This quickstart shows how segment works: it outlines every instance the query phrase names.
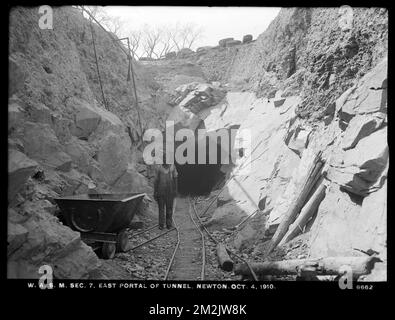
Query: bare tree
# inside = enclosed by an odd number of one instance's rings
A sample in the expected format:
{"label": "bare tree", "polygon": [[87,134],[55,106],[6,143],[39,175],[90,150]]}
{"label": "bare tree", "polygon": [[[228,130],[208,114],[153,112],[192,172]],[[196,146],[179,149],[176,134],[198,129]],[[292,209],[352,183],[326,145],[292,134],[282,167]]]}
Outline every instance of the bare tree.
{"label": "bare tree", "polygon": [[159,59],[165,57],[170,51],[178,51],[184,48],[192,48],[198,39],[202,37],[203,29],[193,24],[188,24],[182,25],[178,23],[173,26],[150,26],[146,24],[139,30],[128,31],[132,55],[137,58],[141,58],[143,56],[153,59]]}
{"label": "bare tree", "polygon": [[174,43],[172,43],[172,36],[171,29],[167,27],[164,27],[162,32],[162,36],[160,42],[161,47],[157,54],[157,57],[160,58],[164,57],[168,53],[173,50],[174,46]]}
{"label": "bare tree", "polygon": [[96,6],[84,6],[85,9],[89,11],[92,16],[100,23],[101,23],[107,19],[107,14],[104,9],[104,7]]}
{"label": "bare tree", "polygon": [[191,23],[182,25],[178,23],[171,29],[171,38],[173,43],[179,52],[182,48],[191,48],[195,43],[198,40],[202,37],[203,33],[203,29],[195,24]]}
{"label": "bare tree", "polygon": [[129,32],[130,48],[133,57],[137,59],[139,58],[138,52],[140,48],[141,44],[142,36],[142,31],[140,30],[136,30]]}
{"label": "bare tree", "polygon": [[108,13],[106,12],[104,7],[96,6],[84,6],[97,21],[105,27],[107,28],[107,30],[113,33],[118,37],[120,37],[122,29],[123,29],[124,23],[120,17],[116,17],[108,15]]}
{"label": "bare tree", "polygon": [[145,25],[143,29],[143,34],[144,34],[142,43],[144,52],[148,58],[153,58],[153,55],[158,56],[156,50],[158,50],[158,47],[160,44],[161,39],[162,35],[162,29],[158,27],[156,27],[152,28],[147,25]]}

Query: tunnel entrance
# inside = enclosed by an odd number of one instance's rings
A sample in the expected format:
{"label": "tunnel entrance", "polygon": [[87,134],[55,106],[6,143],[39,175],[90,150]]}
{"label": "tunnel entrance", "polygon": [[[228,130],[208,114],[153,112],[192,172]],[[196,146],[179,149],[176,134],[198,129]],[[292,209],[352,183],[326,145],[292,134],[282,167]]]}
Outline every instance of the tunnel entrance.
{"label": "tunnel entrance", "polygon": [[217,159],[217,163],[209,163],[209,149],[207,145],[206,150],[206,164],[198,164],[198,155],[199,151],[197,142],[195,142],[195,148],[196,152],[195,157],[195,164],[178,164],[176,161],[176,166],[178,173],[178,181],[179,193],[183,195],[190,195],[203,196],[208,194],[224,181],[225,173],[221,171],[222,164],[221,159],[221,147],[218,142],[216,147]]}
{"label": "tunnel entrance", "polygon": [[[210,163],[209,159],[210,157],[209,138],[206,139],[206,146],[205,148],[206,160],[205,164],[199,164],[198,162],[199,152],[204,152],[201,147],[199,150],[199,143],[197,138],[197,134],[195,134],[195,164],[188,164],[190,163],[183,164],[175,163],[178,173],[178,187],[180,195],[189,195],[202,196],[210,194],[214,190],[220,187],[224,182],[226,174],[221,169],[223,166],[223,157],[228,157],[229,161],[228,163],[231,163],[230,154],[229,150],[233,150],[232,141],[229,141],[229,148],[227,148],[228,152],[224,151],[221,146],[221,139],[217,138],[214,142],[217,146],[210,152],[216,152],[216,163]],[[202,121],[196,130],[204,128],[204,122]],[[181,144],[182,142],[177,143]]]}
{"label": "tunnel entrance", "polygon": [[[175,134],[181,129],[187,129],[180,123],[175,124],[172,138],[163,132],[161,137],[165,137],[163,141],[163,150],[166,155],[166,139],[172,139],[172,149],[174,153],[174,163],[178,172],[178,192],[182,195],[187,195],[200,196],[209,195],[212,191],[221,187],[225,182],[225,178],[229,171],[234,165],[232,162],[232,154],[240,157],[242,148],[235,150],[234,146],[235,142],[235,134],[240,126],[236,125],[230,127],[218,129],[214,131],[198,133],[198,129],[205,129],[204,121],[202,120],[197,127],[193,136],[187,134],[188,138],[185,135],[183,141],[179,141],[179,138],[175,139]],[[186,154],[189,150],[191,141],[194,151],[194,155],[190,153]],[[189,148],[184,148],[186,144]]]}
{"label": "tunnel entrance", "polygon": [[213,190],[215,186],[222,182],[224,178],[224,173],[220,171],[221,165],[219,164],[211,164],[203,165],[199,164],[193,165],[189,164],[179,165],[176,164],[177,170],[179,174],[178,181],[179,193],[182,195],[192,195],[201,196],[208,195]]}

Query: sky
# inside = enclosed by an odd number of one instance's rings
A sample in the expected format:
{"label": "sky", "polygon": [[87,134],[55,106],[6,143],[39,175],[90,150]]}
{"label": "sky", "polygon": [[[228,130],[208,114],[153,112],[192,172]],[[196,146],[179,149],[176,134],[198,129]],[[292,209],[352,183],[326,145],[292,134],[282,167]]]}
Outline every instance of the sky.
{"label": "sky", "polygon": [[228,37],[232,37],[240,41],[245,34],[252,34],[254,39],[265,30],[278,13],[281,8],[269,7],[182,7],[138,6],[134,7],[114,6],[108,6],[105,9],[109,15],[119,17],[124,21],[125,29],[139,29],[145,24],[156,26],[173,25],[178,22],[182,24],[191,22],[203,28],[203,37],[197,41],[193,48],[194,49],[201,46],[213,46],[217,45],[219,40]]}

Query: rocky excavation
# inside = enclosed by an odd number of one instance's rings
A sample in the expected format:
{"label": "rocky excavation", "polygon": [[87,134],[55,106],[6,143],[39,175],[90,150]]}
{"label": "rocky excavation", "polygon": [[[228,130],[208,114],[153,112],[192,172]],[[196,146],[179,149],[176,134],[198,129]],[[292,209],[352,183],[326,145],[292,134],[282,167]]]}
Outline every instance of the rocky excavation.
{"label": "rocky excavation", "polygon": [[[387,178],[389,163],[387,136],[387,87],[388,11],[380,8],[353,8],[353,23],[350,29],[339,28],[337,8],[285,8],[255,41],[250,34],[239,40],[223,38],[216,47],[202,47],[158,60],[134,61],[136,93],[128,76],[128,57],[99,26],[85,18],[79,9],[72,7],[53,8],[55,30],[41,30],[38,25],[38,9],[17,7],[10,11],[8,134],[8,278],[39,278],[38,267],[51,264],[57,279],[162,279],[176,242],[175,233],[170,233],[135,250],[116,254],[113,260],[103,260],[81,238],[81,234],[66,226],[54,198],[86,194],[93,184],[96,193],[146,193],[128,232],[133,247],[148,237],[143,231],[157,222],[157,207],[153,198],[153,167],[143,161],[143,132],[153,127],[164,131],[166,121],[174,121],[176,129],[203,129],[210,133],[223,129],[249,129],[252,144],[242,147],[232,146],[243,157],[236,164],[176,165],[179,172],[180,192],[194,198],[202,222],[209,232],[229,250],[250,262],[260,279],[293,280],[297,279],[327,280],[337,276],[337,267],[344,264],[352,265],[360,281],[387,281]],[[247,266],[238,259],[232,271],[224,271],[218,266],[216,245],[205,232],[208,280],[252,279]],[[100,88],[92,43],[91,26],[95,41],[105,99]]]}

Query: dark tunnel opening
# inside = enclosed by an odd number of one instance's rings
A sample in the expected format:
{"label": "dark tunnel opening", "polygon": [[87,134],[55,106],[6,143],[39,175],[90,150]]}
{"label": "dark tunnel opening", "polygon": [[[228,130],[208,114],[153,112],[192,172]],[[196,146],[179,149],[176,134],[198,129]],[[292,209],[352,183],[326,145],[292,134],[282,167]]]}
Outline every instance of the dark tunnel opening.
{"label": "dark tunnel opening", "polygon": [[[207,195],[219,185],[223,181],[225,177],[225,173],[221,171],[222,164],[220,159],[216,162],[218,163],[212,164],[207,163],[205,164],[185,164],[181,165],[176,162],[176,166],[178,173],[178,187],[180,195],[193,195],[198,196]],[[217,156],[220,158],[221,149],[220,146],[217,146]]]}
{"label": "dark tunnel opening", "polygon": [[[183,141],[173,140],[174,163],[178,172],[178,191],[180,195],[185,196],[189,195],[196,196],[204,196],[209,195],[213,190],[223,187],[228,170],[232,167],[232,152],[240,157],[243,149],[234,150],[234,135],[240,126],[236,125],[226,128],[219,129],[208,133],[205,132],[206,136],[201,136],[199,141],[198,129],[206,129],[203,119],[196,129],[192,141],[192,145],[194,142],[194,161],[192,161],[193,157],[187,157],[187,149],[181,149],[182,154],[184,161],[180,163],[177,159],[178,148],[188,140],[185,136]],[[173,133],[185,128],[180,124],[175,124]],[[166,154],[166,140],[168,137],[163,131],[164,141],[164,146],[163,150]],[[199,159],[204,158],[204,153],[207,157],[203,163],[199,163]],[[205,144],[200,145],[202,140],[206,140]],[[223,140],[223,135],[228,136]],[[188,159],[187,163],[184,159]]]}
{"label": "dark tunnel opening", "polygon": [[[227,164],[231,163],[231,155],[230,150],[233,150],[233,142],[229,136],[229,143],[225,149],[221,145],[221,138],[216,138],[216,148],[214,147],[216,154],[216,163],[210,163],[209,159],[210,155],[210,139],[206,138],[206,146],[205,151],[200,148],[199,150],[199,144],[196,133],[198,129],[204,129],[204,122],[202,121],[195,132],[195,164],[188,164],[190,163],[183,164],[175,163],[178,173],[178,187],[180,195],[189,195],[202,196],[210,194],[214,190],[220,187],[224,182],[226,174],[221,169],[223,164]],[[206,160],[205,164],[198,164],[199,152],[205,152],[206,156]],[[228,157],[228,162],[224,161],[224,157]],[[227,130],[228,135],[231,130]],[[183,142],[179,142],[178,145],[182,143]]]}

